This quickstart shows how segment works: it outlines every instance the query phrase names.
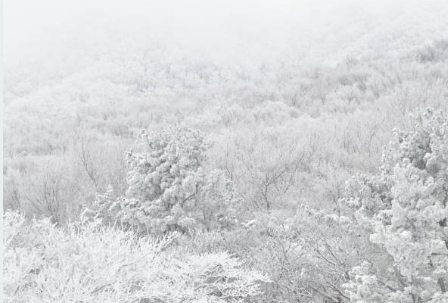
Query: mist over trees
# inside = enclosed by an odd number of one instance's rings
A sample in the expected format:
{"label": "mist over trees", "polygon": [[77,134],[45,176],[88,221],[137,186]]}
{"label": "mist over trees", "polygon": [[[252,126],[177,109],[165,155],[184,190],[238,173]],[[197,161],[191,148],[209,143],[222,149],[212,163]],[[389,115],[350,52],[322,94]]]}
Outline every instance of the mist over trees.
{"label": "mist over trees", "polygon": [[444,1],[345,1],[223,2],[177,1],[138,3],[68,1],[18,4],[10,2],[4,4],[3,131],[4,290],[6,302],[333,302],[380,302],[439,303],[448,301],[448,5]]}

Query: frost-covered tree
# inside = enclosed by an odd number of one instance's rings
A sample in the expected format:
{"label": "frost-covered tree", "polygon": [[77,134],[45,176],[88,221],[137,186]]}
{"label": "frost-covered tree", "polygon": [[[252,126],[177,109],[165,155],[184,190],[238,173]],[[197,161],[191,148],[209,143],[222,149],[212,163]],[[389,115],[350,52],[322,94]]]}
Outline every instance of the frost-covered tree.
{"label": "frost-covered tree", "polygon": [[376,176],[358,176],[348,181],[346,202],[356,209],[355,216],[358,222],[370,236],[370,241],[385,249],[381,265],[366,262],[351,271],[352,280],[347,286],[352,302],[446,302],[448,298],[448,181],[448,116],[441,112],[428,109],[411,117],[412,131],[394,131],[395,139],[384,149],[380,174]]}
{"label": "frost-covered tree", "polygon": [[109,188],[105,194],[98,195],[96,200],[97,210],[83,212],[88,216],[102,217],[108,224],[117,221],[122,224],[135,227],[144,233],[162,233],[176,230],[183,231],[194,228],[214,229],[228,227],[235,223],[233,208],[238,206],[240,200],[237,195],[232,182],[220,171],[214,170],[207,174],[203,173],[202,166],[206,159],[205,152],[209,145],[202,134],[198,131],[189,129],[172,128],[164,132],[142,132],[135,149],[130,151],[127,155],[127,159],[130,169],[128,173],[128,188],[125,197],[113,198],[113,189]]}

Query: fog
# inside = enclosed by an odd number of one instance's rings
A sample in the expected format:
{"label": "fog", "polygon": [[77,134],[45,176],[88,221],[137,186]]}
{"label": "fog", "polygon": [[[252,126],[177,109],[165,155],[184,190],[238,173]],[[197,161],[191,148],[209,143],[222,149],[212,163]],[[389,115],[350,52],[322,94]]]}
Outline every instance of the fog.
{"label": "fog", "polygon": [[[79,1],[4,1],[4,52],[6,63],[25,58],[31,58],[43,53],[66,52],[72,48],[77,48],[89,53],[107,39],[116,39],[118,45],[125,40],[137,43],[149,38],[168,43],[176,43],[183,50],[190,50],[201,56],[213,56],[217,59],[240,58],[245,61],[249,57],[265,57],[273,53],[278,54],[291,49],[314,50],[313,56],[325,55],[328,61],[328,53],[338,51],[367,28],[376,28],[383,23],[393,25],[403,19],[414,18],[416,23],[431,21],[431,25],[440,29],[438,22],[442,22],[443,1],[261,1]],[[359,23],[356,28],[352,26],[353,18]],[[436,9],[441,15],[432,16]]]}

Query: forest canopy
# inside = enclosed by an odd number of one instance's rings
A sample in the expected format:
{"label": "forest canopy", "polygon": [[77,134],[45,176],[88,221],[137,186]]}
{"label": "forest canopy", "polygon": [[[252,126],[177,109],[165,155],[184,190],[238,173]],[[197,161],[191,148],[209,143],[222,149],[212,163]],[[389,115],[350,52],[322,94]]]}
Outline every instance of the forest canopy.
{"label": "forest canopy", "polygon": [[4,291],[7,302],[266,302],[373,303],[380,302],[439,303],[448,301],[448,195],[448,6],[445,1],[343,1],[212,1],[173,1],[123,4],[117,1],[51,1],[19,3],[7,0],[4,7],[3,165]]}

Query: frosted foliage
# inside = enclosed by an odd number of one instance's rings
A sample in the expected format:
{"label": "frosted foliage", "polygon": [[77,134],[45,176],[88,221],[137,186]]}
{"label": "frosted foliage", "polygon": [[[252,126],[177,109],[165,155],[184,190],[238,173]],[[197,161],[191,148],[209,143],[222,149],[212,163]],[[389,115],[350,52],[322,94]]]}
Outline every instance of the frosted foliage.
{"label": "frosted foliage", "polygon": [[142,233],[163,233],[173,231],[180,231],[184,232],[196,228],[202,228],[206,229],[231,227],[235,222],[234,209],[240,202],[232,183],[221,171],[213,170],[208,175],[204,173],[201,166],[206,159],[205,152],[209,145],[199,131],[173,128],[168,131],[160,133],[153,132],[149,133],[142,132],[135,149],[127,154],[127,159],[130,169],[128,175],[128,189],[125,196],[116,199],[111,196],[113,191],[110,187],[105,194],[97,195],[95,211],[89,210],[84,211],[84,217],[91,218],[103,217],[106,224],[115,222],[136,228]]}
{"label": "frosted foliage", "polygon": [[365,261],[360,265],[354,268],[349,272],[350,281],[344,285],[350,297],[350,302],[365,303],[375,303],[392,302],[413,303],[412,298],[407,294],[403,292],[393,292],[394,288],[383,281],[372,271],[372,266],[369,262]]}
{"label": "frosted foliage", "polygon": [[95,203],[96,209],[95,211],[90,209],[85,209],[81,215],[82,218],[86,219],[90,218],[95,219],[102,218],[105,224],[113,224],[115,220],[114,218],[115,216],[121,208],[119,204],[116,200],[113,189],[111,185],[109,185],[105,193],[102,194],[98,193],[96,194]]}
{"label": "frosted foliage", "polygon": [[366,271],[362,274],[360,268],[352,270],[351,297],[354,302],[377,302],[366,299],[373,293],[380,293],[371,289],[380,286],[389,293],[386,300],[380,298],[378,302],[445,302],[448,278],[448,118],[442,113],[428,109],[410,118],[414,129],[408,132],[395,131],[395,140],[384,150],[380,176],[374,177],[358,176],[347,183],[348,204],[356,208],[356,216],[364,224],[371,223],[367,230],[371,232],[370,241],[382,245],[393,260],[395,278],[381,283]]}
{"label": "frosted foliage", "polygon": [[47,219],[26,223],[21,214],[8,212],[4,215],[4,241],[3,245],[4,271],[3,297],[5,302],[150,302],[243,302],[261,295],[260,286],[270,282],[266,276],[243,265],[241,261],[225,253],[189,254],[172,248],[177,233],[162,238],[144,237],[137,240],[134,233],[115,229],[104,226],[98,220],[84,224],[70,224],[64,229],[57,228]]}
{"label": "frosted foliage", "polygon": [[128,182],[129,186],[126,195],[137,199],[141,201],[153,201],[159,199],[163,199],[165,203],[169,203],[170,198],[179,199],[185,199],[196,191],[195,181],[201,174],[200,168],[205,159],[205,152],[208,146],[202,134],[197,131],[189,130],[177,131],[173,129],[171,131],[161,133],[151,132],[148,134],[143,131],[137,144],[135,152],[130,152],[127,159],[129,164],[130,170],[128,174]]}

